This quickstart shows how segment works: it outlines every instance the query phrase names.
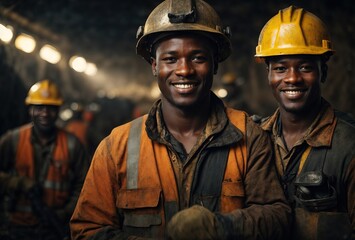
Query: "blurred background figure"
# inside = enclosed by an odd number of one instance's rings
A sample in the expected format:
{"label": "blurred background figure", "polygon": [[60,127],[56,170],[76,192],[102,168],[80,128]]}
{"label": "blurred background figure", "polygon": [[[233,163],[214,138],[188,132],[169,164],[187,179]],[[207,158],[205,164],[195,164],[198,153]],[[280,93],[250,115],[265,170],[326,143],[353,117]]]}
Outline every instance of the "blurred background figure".
{"label": "blurred background figure", "polygon": [[221,88],[217,90],[217,93],[228,107],[239,109],[244,111],[249,112],[249,108],[244,95],[245,92],[243,91],[242,86],[244,84],[244,80],[237,78],[236,74],[232,72],[227,72],[222,75],[221,80]]}
{"label": "blurred background figure", "polygon": [[56,126],[59,110],[63,100],[56,85],[48,80],[43,80],[33,85],[29,91],[25,101],[29,108],[29,112],[32,122],[7,132],[0,138],[0,198],[2,218],[1,223],[0,239],[47,240],[65,239],[68,233],[68,221],[74,208],[88,168],[89,162],[86,152],[81,142],[73,135],[64,131]]}
{"label": "blurred background figure", "polygon": [[[137,23],[146,21],[144,13],[153,8],[162,0],[98,1],[87,1],[83,0],[69,1],[5,0],[0,2],[0,85],[0,103],[1,107],[0,118],[0,134],[28,122],[23,100],[29,88],[40,79],[50,78],[60,86],[63,96],[68,102],[77,101],[86,105],[103,96],[110,97],[128,98],[141,108],[141,113],[146,113],[158,98],[157,94],[152,95],[154,77],[150,77],[151,70],[147,69],[144,60],[137,59],[135,53],[135,44],[131,39],[136,33]],[[267,84],[265,67],[254,62],[253,56],[260,30],[276,9],[282,9],[295,2],[290,0],[282,1],[269,1],[265,3],[259,0],[245,1],[224,0],[212,2],[224,17],[233,30],[231,40],[234,51],[219,69],[215,83],[219,85],[224,73],[233,72],[237,77],[237,86],[242,79],[241,87],[252,114],[258,114],[265,117],[271,115],[277,106]],[[355,103],[352,99],[355,94],[354,82],[355,60],[355,5],[352,0],[332,1],[306,0],[297,0],[297,6],[303,6],[323,18],[331,33],[336,54],[329,63],[328,78],[332,80],[323,83],[322,91],[327,100],[335,107],[355,115]],[[56,53],[49,56],[57,56],[56,62],[48,59],[48,53]],[[28,42],[32,43],[32,49],[23,48]],[[136,14],[134,21],[130,18]]]}
{"label": "blurred background figure", "polygon": [[86,111],[83,105],[79,103],[75,102],[73,102],[70,106],[71,111],[72,109],[72,116],[66,125],[65,128],[68,132],[72,133],[77,137],[78,137],[81,142],[86,146],[87,144],[87,130],[91,120],[92,120],[92,113],[88,111]]}
{"label": "blurred background figure", "polygon": [[109,135],[111,131],[114,127],[128,122],[132,119],[134,114],[139,114],[136,110],[135,104],[131,100],[124,98],[110,98],[104,97],[95,100],[95,105],[91,104],[90,110],[85,114],[91,119],[87,131],[87,145],[89,152],[91,156],[93,155],[95,150],[102,139]]}

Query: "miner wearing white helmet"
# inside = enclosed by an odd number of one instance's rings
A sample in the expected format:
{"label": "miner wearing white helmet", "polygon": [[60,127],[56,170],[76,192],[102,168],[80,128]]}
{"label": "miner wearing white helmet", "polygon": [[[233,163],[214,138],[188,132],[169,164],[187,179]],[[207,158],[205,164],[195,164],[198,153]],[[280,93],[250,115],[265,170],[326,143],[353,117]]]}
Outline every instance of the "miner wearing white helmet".
{"label": "miner wearing white helmet", "polygon": [[230,30],[222,24],[215,10],[203,0],[167,0],[155,8],[149,16],[144,26],[139,28],[138,34],[137,53],[149,62],[162,94],[161,99],[155,102],[148,114],[114,129],[108,137],[102,141],[96,151],[74,213],[71,220],[72,239],[191,239],[283,239],[289,225],[290,208],[287,204],[273,164],[271,143],[266,133],[243,112],[225,107],[223,103],[211,90],[214,75],[217,71],[219,63],[226,59],[231,53]]}
{"label": "miner wearing white helmet", "polygon": [[302,8],[291,6],[281,10],[265,24],[260,34],[255,56],[257,60],[265,62],[267,66],[269,84],[274,96],[278,103],[279,107],[273,115],[261,124],[263,128],[269,133],[273,140],[277,167],[287,197],[294,210],[295,218],[292,230],[291,239],[355,239],[355,133],[354,120],[344,113],[334,110],[321,94],[321,83],[325,82],[327,77],[327,62],[334,52],[331,40],[326,26],[318,17]]}

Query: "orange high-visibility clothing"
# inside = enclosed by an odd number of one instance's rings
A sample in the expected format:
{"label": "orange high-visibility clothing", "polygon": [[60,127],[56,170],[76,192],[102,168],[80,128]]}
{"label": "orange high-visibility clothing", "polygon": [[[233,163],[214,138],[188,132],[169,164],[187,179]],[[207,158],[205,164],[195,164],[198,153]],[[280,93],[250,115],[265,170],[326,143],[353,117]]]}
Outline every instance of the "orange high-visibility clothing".
{"label": "orange high-visibility clothing", "polygon": [[[166,145],[153,140],[149,137],[144,124],[148,116],[144,116],[141,122],[133,121],[114,129],[109,136],[101,142],[94,156],[75,210],[71,220],[72,239],[86,239],[97,233],[108,234],[113,231],[123,237],[132,236],[142,236],[157,239],[163,238],[166,225],[172,215],[179,211],[179,195],[171,157]],[[239,140],[234,140],[234,144],[227,146],[228,151],[226,167],[224,171],[219,198],[218,207],[212,211],[235,214],[236,228],[240,228],[240,234],[248,235],[249,239],[258,236],[270,236],[276,232],[278,239],[289,222],[289,211],[271,161],[271,147],[266,136],[260,128],[254,126],[247,118],[246,114],[236,110],[226,109],[229,121],[235,126],[229,126],[228,131],[237,126],[242,136]],[[134,149],[130,149],[131,134],[138,136],[139,141],[132,144]],[[131,157],[137,157],[138,161],[130,161]],[[196,169],[195,174],[200,174],[199,169]],[[100,239],[106,239],[102,234]],[[247,126],[249,132],[244,131]],[[218,152],[220,148],[213,149]],[[223,144],[223,140],[217,144]]]}
{"label": "orange high-visibility clothing", "polygon": [[[69,166],[69,162],[68,143],[66,134],[64,131],[58,130],[57,137],[51,158],[46,161],[50,161],[48,168],[46,177],[43,183],[43,201],[47,206],[55,208],[56,207],[61,207],[68,199],[69,184],[68,180]],[[24,176],[34,180],[34,173],[35,169],[34,160],[33,147],[31,143],[32,125],[25,125],[19,129],[19,137],[17,147],[15,168],[19,176]],[[37,217],[33,214],[30,203],[26,198],[22,197],[17,202],[16,211],[9,214],[12,222],[23,225],[31,225],[37,223]]]}

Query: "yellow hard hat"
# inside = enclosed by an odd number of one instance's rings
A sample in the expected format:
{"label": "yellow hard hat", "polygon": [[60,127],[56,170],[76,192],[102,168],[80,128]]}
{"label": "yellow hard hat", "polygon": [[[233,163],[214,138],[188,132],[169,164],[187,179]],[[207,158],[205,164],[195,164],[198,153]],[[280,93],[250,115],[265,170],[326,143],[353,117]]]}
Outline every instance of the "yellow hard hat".
{"label": "yellow hard hat", "polygon": [[266,57],[284,55],[294,55],[298,54],[317,55],[321,55],[326,54],[330,56],[335,52],[332,48],[330,36],[324,23],[315,15],[301,8],[291,6],[281,10],[265,24],[259,36],[258,44],[256,48],[256,58],[261,61]]}
{"label": "yellow hard hat", "polygon": [[221,20],[215,10],[207,3],[201,0],[166,0],[160,4],[151,12],[146,21],[144,27],[140,26],[137,32],[137,37],[138,41],[136,47],[137,54],[142,55],[149,63],[150,61],[152,46],[156,39],[163,34],[180,32],[183,31],[191,31],[203,33],[214,41],[218,48],[218,61],[220,62],[226,59],[231,54],[231,48],[230,37],[231,33],[229,27],[223,27]]}
{"label": "yellow hard hat", "polygon": [[25,100],[26,105],[53,105],[58,106],[62,105],[63,101],[60,95],[60,93],[56,85],[50,81],[48,80],[45,80],[38,82],[31,87]]}

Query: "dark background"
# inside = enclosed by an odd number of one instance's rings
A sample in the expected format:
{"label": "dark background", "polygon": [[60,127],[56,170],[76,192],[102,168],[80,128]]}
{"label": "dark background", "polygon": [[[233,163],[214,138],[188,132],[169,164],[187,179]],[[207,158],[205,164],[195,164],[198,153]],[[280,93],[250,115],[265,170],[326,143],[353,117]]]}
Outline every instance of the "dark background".
{"label": "dark background", "polygon": [[[127,1],[109,0],[0,0],[0,23],[12,25],[17,33],[24,32],[35,37],[39,45],[49,43],[58,48],[63,56],[60,63],[53,65],[42,60],[36,51],[29,54],[21,52],[14,47],[13,43],[7,44],[0,43],[0,98],[1,110],[0,121],[1,125],[0,134],[11,128],[28,121],[26,109],[23,102],[29,87],[37,81],[48,78],[59,84],[67,104],[73,101],[80,102],[85,105],[105,99],[121,99],[132,102],[132,111],[122,110],[119,104],[110,106],[105,111],[107,118],[116,114],[127,116],[120,121],[127,121],[132,115],[133,107],[139,108],[141,113],[145,113],[155,98],[151,97],[150,92],[154,86],[154,80],[149,65],[135,53],[136,33],[138,26],[143,25],[149,13],[161,0],[131,0]],[[328,26],[336,53],[329,62],[328,80],[323,86],[323,96],[337,108],[355,115],[354,100],[355,90],[353,77],[355,64],[355,10],[353,2],[344,0],[332,1],[328,0],[270,1],[252,0],[248,1],[226,0],[209,0],[208,2],[216,9],[225,25],[230,25],[232,32],[233,55],[221,65],[215,79],[214,88],[218,88],[224,73],[234,73],[237,77],[236,83],[240,89],[240,94],[249,107],[244,109],[253,114],[268,115],[275,109],[275,103],[267,86],[265,66],[261,64],[256,64],[253,58],[260,31],[264,24],[281,9],[292,4],[304,8],[320,17]],[[68,58],[74,54],[84,56],[88,61],[96,63],[99,70],[97,76],[91,77],[73,71],[67,64]]]}

